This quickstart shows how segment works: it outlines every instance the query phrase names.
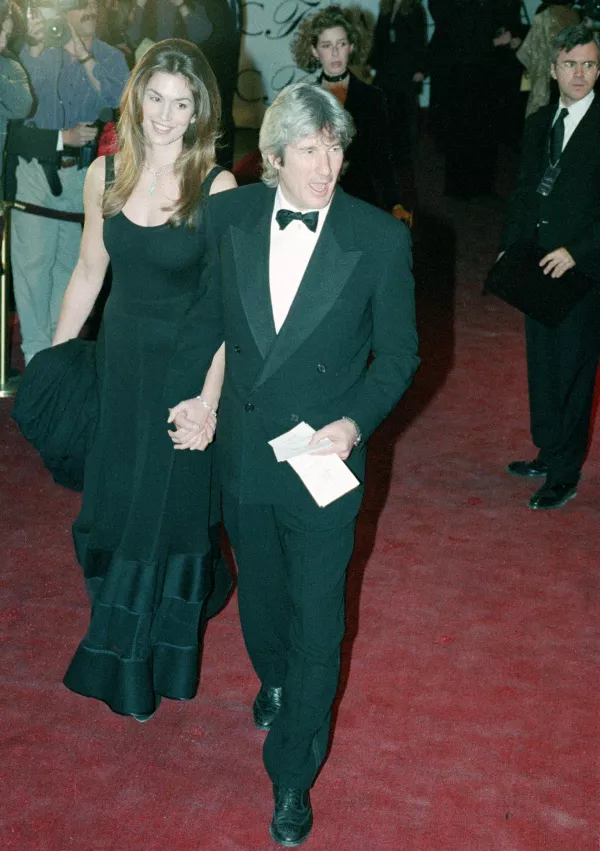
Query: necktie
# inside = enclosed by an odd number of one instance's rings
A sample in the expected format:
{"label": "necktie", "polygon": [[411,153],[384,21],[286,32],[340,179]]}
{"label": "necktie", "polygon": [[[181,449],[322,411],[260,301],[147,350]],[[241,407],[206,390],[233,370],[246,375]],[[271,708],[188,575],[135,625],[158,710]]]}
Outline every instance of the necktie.
{"label": "necktie", "polygon": [[285,229],[291,221],[296,220],[302,221],[311,232],[315,233],[317,228],[319,211],[314,211],[303,213],[293,211],[285,209],[280,209],[276,215],[276,220],[281,230]]}
{"label": "necktie", "polygon": [[550,164],[556,165],[562,153],[565,129],[564,124],[565,119],[569,112],[568,108],[562,108],[550,132]]}

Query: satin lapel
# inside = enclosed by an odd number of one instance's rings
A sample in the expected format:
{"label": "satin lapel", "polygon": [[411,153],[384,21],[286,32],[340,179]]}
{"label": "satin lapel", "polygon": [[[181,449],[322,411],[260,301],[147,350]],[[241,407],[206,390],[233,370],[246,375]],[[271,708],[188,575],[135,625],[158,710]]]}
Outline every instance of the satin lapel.
{"label": "satin lapel", "polygon": [[245,229],[235,226],[230,227],[239,292],[248,323],[261,356],[265,359],[276,337],[269,287],[269,268],[270,230],[274,193],[268,192],[263,206],[250,229]]}
{"label": "satin lapel", "polygon": [[314,331],[332,308],[347,283],[363,252],[353,248],[351,242],[352,226],[347,214],[347,198],[339,188],[293,303],[255,383],[256,388],[272,376]]}

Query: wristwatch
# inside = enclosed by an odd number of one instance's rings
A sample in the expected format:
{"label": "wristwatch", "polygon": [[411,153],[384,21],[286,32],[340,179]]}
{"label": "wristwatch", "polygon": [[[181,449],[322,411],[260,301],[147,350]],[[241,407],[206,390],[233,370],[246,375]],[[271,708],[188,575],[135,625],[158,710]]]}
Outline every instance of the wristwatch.
{"label": "wristwatch", "polygon": [[94,59],[93,55],[91,53],[87,53],[89,54],[84,58],[78,58],[78,62],[83,65],[87,63],[89,61]]}

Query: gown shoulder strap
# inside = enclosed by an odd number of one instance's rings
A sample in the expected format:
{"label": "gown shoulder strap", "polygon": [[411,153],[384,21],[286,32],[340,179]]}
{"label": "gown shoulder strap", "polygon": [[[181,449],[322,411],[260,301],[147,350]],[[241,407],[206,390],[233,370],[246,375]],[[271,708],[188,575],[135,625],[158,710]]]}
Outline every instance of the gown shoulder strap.
{"label": "gown shoulder strap", "polygon": [[203,183],[203,195],[206,199],[210,193],[210,190],[214,181],[219,174],[225,170],[221,166],[215,165],[210,171],[207,175]]}

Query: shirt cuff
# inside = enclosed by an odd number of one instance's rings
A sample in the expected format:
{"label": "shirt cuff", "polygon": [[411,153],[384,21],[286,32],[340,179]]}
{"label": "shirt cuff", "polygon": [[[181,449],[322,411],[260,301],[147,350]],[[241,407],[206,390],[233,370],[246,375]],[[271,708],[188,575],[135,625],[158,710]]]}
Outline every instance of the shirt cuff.
{"label": "shirt cuff", "polygon": [[64,148],[64,144],[63,135],[61,130],[59,130],[58,133],[57,142],[57,146],[56,148],[57,152],[61,152]]}

